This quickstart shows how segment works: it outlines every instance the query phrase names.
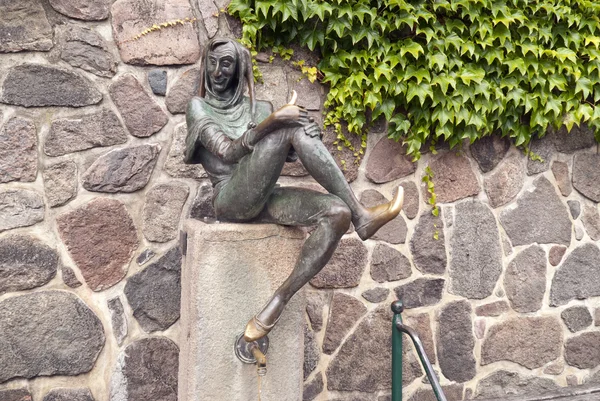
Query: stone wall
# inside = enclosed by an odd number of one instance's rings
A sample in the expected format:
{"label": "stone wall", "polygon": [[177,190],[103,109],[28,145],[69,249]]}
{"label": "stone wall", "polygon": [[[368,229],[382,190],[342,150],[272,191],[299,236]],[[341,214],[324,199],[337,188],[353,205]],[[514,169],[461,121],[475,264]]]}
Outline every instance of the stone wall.
{"label": "stone wall", "polygon": [[[182,219],[210,217],[210,187],[201,168],[182,164],[185,104],[198,87],[199,55],[208,37],[240,33],[238,25],[220,12],[226,1],[167,0],[159,3],[139,0],[24,0],[0,3],[0,401],[40,400],[176,400],[181,256],[177,241]],[[561,130],[533,143],[531,148],[544,161],[532,161],[502,138],[494,137],[451,151],[442,146],[413,164],[399,145],[385,139],[385,123],[372,127],[366,154],[358,164],[347,149],[335,154],[363,203],[370,205],[391,197],[398,184],[405,188],[406,202],[403,214],[364,244],[349,232],[327,268],[310,282],[305,333],[305,400],[345,400],[378,401],[390,399],[390,302],[400,296],[406,304],[405,321],[418,329],[451,400],[540,392],[600,380],[600,301],[600,212],[600,155],[591,133],[585,127],[570,135]],[[320,119],[324,89],[307,81],[289,64],[276,59],[274,63],[259,63],[266,83],[258,86],[258,97],[282,106],[293,88],[299,92],[299,102]],[[406,346],[404,383],[406,398],[412,401],[432,399],[414,354]],[[319,188],[298,162],[286,165],[281,184]],[[441,215],[433,217],[421,179],[427,165],[432,169]],[[314,62],[314,56],[297,48],[293,59]],[[174,24],[133,39],[147,28],[166,22]],[[323,140],[333,151],[336,135],[326,131]]]}

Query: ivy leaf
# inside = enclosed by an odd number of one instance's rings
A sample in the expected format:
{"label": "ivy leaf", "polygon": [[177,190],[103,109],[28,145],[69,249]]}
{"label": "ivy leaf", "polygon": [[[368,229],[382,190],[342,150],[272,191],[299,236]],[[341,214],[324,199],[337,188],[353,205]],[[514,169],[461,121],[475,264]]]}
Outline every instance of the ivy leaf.
{"label": "ivy leaf", "polygon": [[548,76],[548,80],[549,88],[551,91],[555,88],[557,88],[563,91],[565,90],[566,80],[566,79],[563,75],[553,74]]}
{"label": "ivy leaf", "polygon": [[456,75],[467,85],[470,85],[471,81],[478,83],[482,83],[481,82],[485,76],[485,71],[480,68],[470,67],[466,67]]}
{"label": "ivy leaf", "polygon": [[448,57],[443,53],[437,52],[439,53],[430,54],[427,56],[429,69],[433,70],[434,67],[437,66],[436,70],[438,71],[438,72],[443,70],[448,64]]}
{"label": "ivy leaf", "polygon": [[568,59],[574,63],[577,63],[577,54],[573,51],[567,48],[563,48],[556,49],[556,57],[562,62],[563,62],[567,59]]}
{"label": "ivy leaf", "polygon": [[583,92],[584,99],[588,97],[592,91],[593,89],[593,84],[590,79],[585,77],[582,77],[577,80],[575,90],[575,94],[582,92]]}
{"label": "ivy leaf", "polygon": [[428,96],[431,96],[431,88],[429,84],[424,82],[417,84],[410,82],[408,85],[407,97],[407,101],[410,102],[415,96],[418,97],[422,107]]}
{"label": "ivy leaf", "polygon": [[574,113],[575,118],[579,122],[585,122],[591,119],[594,113],[594,108],[590,105],[586,103],[581,103],[578,108]]}
{"label": "ivy leaf", "polygon": [[423,54],[424,52],[423,48],[419,43],[409,40],[405,40],[402,44],[400,50],[400,56],[403,57],[406,53],[410,53],[415,59],[418,59],[419,54]]}

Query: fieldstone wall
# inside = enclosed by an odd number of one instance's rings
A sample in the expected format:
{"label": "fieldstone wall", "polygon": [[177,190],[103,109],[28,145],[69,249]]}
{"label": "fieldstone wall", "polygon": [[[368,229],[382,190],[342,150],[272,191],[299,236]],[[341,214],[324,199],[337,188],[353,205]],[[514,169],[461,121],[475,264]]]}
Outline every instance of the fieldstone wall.
{"label": "fieldstone wall", "polygon": [[[215,216],[210,206],[211,188],[201,167],[182,164],[186,103],[198,88],[199,60],[203,44],[215,34],[237,36],[241,27],[221,12],[227,0],[168,0],[154,3],[141,0],[24,0],[0,2],[0,401],[27,400],[176,401],[181,273],[180,227],[183,219]],[[406,304],[405,320],[419,331],[450,400],[494,398],[508,394],[533,394],[586,382],[600,382],[600,213],[600,156],[591,131],[583,127],[568,135],[563,128],[533,142],[530,149],[542,158],[533,161],[500,137],[490,137],[452,151],[441,144],[415,164],[405,155],[402,146],[385,138],[385,122],[373,125],[365,157],[355,164],[352,150],[337,151],[336,135],[327,130],[322,140],[335,154],[361,200],[367,206],[389,199],[400,184],[406,192],[403,214],[364,244],[350,231],[329,264],[309,285],[305,335],[305,400],[385,401],[390,395],[391,302],[400,296]],[[299,102],[320,120],[325,89],[310,82],[289,64],[259,53],[265,83],[257,86],[258,97],[283,106],[293,88],[299,92]],[[408,345],[405,352],[404,392],[409,401],[433,399],[415,355]],[[321,189],[298,162],[286,165],[281,184]],[[433,217],[421,179],[427,166],[432,169],[441,214]],[[315,64],[314,55],[296,49],[293,59]],[[168,26],[138,37],[145,29],[169,22]]]}

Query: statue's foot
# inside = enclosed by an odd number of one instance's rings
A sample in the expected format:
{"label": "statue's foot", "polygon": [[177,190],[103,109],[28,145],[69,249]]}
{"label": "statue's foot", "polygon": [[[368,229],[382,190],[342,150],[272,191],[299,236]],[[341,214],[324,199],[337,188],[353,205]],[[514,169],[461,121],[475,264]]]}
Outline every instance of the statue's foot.
{"label": "statue's foot", "polygon": [[249,343],[257,340],[267,335],[273,328],[277,322],[276,322],[271,325],[266,325],[259,321],[255,315],[247,324],[244,333],[244,340]]}
{"label": "statue's foot", "polygon": [[397,217],[403,207],[404,193],[403,187],[399,186],[396,194],[390,202],[370,208],[366,208],[366,213],[358,218],[356,222],[354,222],[356,232],[362,240],[366,240],[376,233],[381,227],[396,217]]}

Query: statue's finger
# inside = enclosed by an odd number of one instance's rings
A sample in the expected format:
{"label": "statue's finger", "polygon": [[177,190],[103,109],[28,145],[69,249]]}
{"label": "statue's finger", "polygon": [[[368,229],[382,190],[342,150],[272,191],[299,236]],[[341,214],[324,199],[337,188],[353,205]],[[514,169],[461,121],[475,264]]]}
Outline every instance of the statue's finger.
{"label": "statue's finger", "polygon": [[297,100],[297,93],[294,89],[292,92],[292,96],[289,102],[287,103],[290,105],[295,105],[295,104]]}

